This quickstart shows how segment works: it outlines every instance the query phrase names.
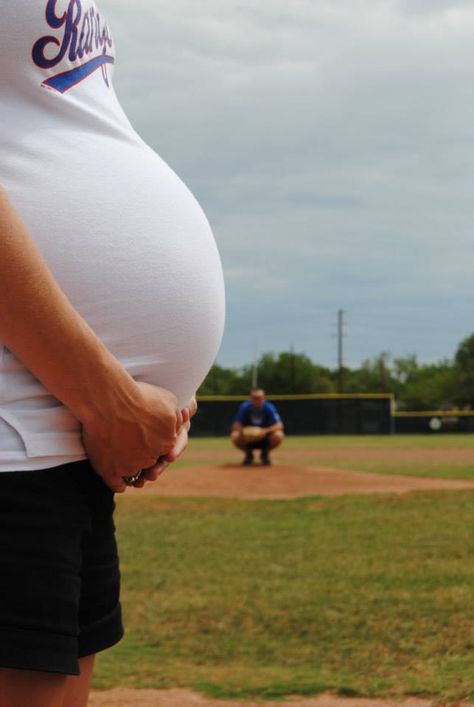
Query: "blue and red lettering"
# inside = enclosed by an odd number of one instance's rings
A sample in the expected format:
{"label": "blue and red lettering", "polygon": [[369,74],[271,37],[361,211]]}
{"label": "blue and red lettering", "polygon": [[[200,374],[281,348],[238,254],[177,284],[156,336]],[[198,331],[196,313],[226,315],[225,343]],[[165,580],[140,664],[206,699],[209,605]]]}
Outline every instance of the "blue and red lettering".
{"label": "blue and red lettering", "polygon": [[106,70],[107,64],[113,64],[115,60],[111,52],[113,41],[106,23],[93,6],[84,12],[81,0],[70,0],[65,11],[57,14],[58,0],[47,0],[45,19],[50,28],[62,31],[56,35],[45,35],[36,41],[32,50],[32,57],[35,64],[42,69],[52,69],[66,59],[72,63],[81,62],[79,64],[43,81],[43,85],[63,93],[101,68],[106,84],[109,85]]}

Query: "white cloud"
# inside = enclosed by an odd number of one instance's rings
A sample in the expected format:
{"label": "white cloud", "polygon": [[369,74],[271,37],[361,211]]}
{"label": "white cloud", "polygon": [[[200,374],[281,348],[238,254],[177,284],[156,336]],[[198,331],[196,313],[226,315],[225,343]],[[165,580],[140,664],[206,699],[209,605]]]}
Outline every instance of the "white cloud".
{"label": "white cloud", "polygon": [[441,13],[455,15],[461,15],[472,14],[473,8],[470,0],[395,0],[395,5],[402,11],[411,14],[434,14]]}
{"label": "white cloud", "polygon": [[[266,327],[267,341],[276,348],[291,336],[296,346],[299,336],[309,355],[324,362],[332,361],[331,321],[338,307],[346,308],[357,323],[349,337],[353,355],[363,358],[389,348],[396,354],[412,351],[427,359],[450,355],[460,339],[472,329],[473,198],[474,166],[474,9],[469,2],[451,0],[229,0],[139,0],[131,6],[128,0],[103,0],[119,48],[116,89],[131,120],[143,137],[165,158],[197,195],[213,226],[226,271],[229,308],[228,325],[221,355],[223,362],[246,362],[241,326],[262,328],[261,308],[255,306],[256,282],[267,322],[281,321]],[[320,325],[308,329],[312,311]]]}

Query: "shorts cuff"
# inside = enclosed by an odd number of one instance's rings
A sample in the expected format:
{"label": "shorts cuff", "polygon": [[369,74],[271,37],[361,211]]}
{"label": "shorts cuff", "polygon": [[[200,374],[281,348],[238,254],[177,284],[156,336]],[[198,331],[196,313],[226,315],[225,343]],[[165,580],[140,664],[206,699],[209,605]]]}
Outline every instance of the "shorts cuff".
{"label": "shorts cuff", "polygon": [[73,636],[68,636],[56,634],[50,634],[33,630],[10,627],[0,627],[0,668],[18,669],[57,673],[69,675],[80,675],[78,662],[75,657],[77,653],[77,638]]}
{"label": "shorts cuff", "polygon": [[119,603],[114,610],[105,616],[99,621],[81,631],[79,638],[78,657],[80,658],[97,653],[111,647],[116,644],[122,639],[124,632],[121,615],[121,605]]}

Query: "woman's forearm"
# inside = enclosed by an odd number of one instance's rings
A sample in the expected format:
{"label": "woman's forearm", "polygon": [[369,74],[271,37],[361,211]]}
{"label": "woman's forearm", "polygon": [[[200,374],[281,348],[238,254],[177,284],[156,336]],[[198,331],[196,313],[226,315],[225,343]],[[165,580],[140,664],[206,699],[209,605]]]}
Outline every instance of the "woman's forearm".
{"label": "woman's forearm", "polygon": [[38,249],[5,193],[0,189],[0,339],[44,385],[51,393],[67,406],[78,420],[83,421],[96,414],[106,414],[109,407],[118,404],[114,397],[127,394],[127,390],[132,387],[133,381],[117,360],[106,348],[70,303],[58,285]]}

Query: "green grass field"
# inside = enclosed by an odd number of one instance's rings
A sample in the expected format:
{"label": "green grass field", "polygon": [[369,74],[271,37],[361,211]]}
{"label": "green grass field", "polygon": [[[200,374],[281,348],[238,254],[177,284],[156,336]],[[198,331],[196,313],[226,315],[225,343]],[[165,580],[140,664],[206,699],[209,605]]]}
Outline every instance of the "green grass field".
{"label": "green grass field", "polygon": [[[343,695],[389,696],[422,695],[441,702],[474,698],[474,491],[365,496],[311,497],[289,501],[245,501],[205,498],[118,497],[117,526],[122,561],[124,613],[128,636],[117,647],[99,656],[94,687],[191,687],[215,696],[273,698],[330,691]],[[365,449],[387,450],[385,473],[391,473],[391,450],[415,451],[410,469],[416,469],[416,450],[436,447],[440,450],[472,449],[472,437],[335,438],[289,438],[284,449],[306,450],[317,457],[320,450]],[[179,464],[194,463],[193,453],[198,451],[201,463],[207,452],[225,451],[226,440],[193,440],[188,458]],[[468,463],[454,475],[469,479]],[[452,476],[447,462],[446,477]]]}

